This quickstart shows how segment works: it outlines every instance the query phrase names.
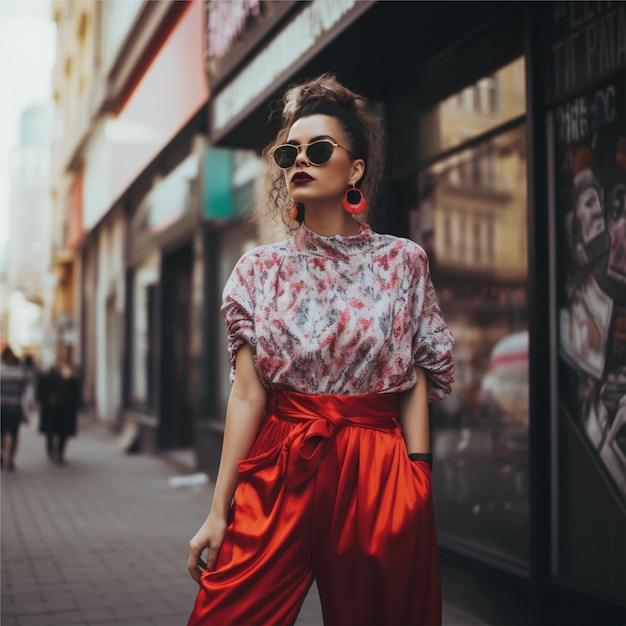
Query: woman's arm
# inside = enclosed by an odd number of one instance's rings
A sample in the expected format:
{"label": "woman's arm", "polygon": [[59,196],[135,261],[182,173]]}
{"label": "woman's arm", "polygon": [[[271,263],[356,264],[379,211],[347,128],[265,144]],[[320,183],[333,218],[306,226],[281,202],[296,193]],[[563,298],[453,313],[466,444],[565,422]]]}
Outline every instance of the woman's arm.
{"label": "woman's arm", "polygon": [[207,569],[214,570],[218,554],[222,544],[227,525],[227,518],[238,479],[238,462],[247,456],[252,446],[265,412],[267,394],[260,381],[253,363],[252,350],[249,344],[244,344],[237,352],[235,378],[228,403],[224,436],[220,464],[210,511],[206,521],[191,541],[188,569],[192,577],[199,583],[201,571],[197,565],[204,549],[208,547]]}
{"label": "woman's arm", "polygon": [[428,391],[425,371],[421,367],[416,367],[417,379],[415,386],[408,391],[400,395],[399,402],[400,424],[408,453],[428,453],[430,449],[430,438],[428,404]]}

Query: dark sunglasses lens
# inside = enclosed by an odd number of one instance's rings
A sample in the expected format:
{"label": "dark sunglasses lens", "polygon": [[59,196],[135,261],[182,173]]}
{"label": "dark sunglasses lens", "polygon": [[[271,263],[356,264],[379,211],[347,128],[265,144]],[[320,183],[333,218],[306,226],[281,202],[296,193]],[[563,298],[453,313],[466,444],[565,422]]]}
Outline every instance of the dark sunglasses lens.
{"label": "dark sunglasses lens", "polygon": [[294,163],[296,159],[298,150],[295,146],[284,145],[279,147],[275,150],[273,154],[275,162],[279,167],[285,169],[291,167]]}
{"label": "dark sunglasses lens", "polygon": [[330,158],[334,149],[332,142],[324,140],[313,143],[306,149],[307,158],[312,164],[319,165],[326,163]]}

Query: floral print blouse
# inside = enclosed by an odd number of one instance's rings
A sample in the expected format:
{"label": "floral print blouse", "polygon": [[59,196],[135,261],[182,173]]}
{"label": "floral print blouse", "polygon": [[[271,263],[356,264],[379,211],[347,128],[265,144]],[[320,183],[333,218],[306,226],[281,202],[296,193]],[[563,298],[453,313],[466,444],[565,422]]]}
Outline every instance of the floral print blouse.
{"label": "floral print blouse", "polygon": [[427,255],[418,244],[406,239],[376,233],[366,224],[361,225],[358,235],[324,237],[313,232],[303,224],[294,236],[281,242],[259,247],[243,255],[234,269],[224,289],[222,310],[228,329],[232,382],[237,350],[246,342],[251,345],[256,368],[262,383],[267,389],[284,388],[308,394],[361,395],[401,392],[412,388],[416,381],[415,365],[422,367],[427,372],[429,402],[440,400],[450,393],[454,369],[452,353],[454,340],[443,319],[430,277]]}

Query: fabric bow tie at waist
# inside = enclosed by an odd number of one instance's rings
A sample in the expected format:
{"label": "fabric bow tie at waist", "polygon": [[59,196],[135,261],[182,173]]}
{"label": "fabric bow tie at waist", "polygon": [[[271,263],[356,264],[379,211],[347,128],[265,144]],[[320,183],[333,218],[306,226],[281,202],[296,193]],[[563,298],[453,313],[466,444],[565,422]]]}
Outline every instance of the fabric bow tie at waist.
{"label": "fabric bow tie at waist", "polygon": [[260,456],[239,462],[240,475],[252,474],[264,468],[274,465],[280,465],[280,473],[285,479],[285,486],[290,489],[301,485],[315,473],[320,463],[340,429],[346,426],[353,426],[388,432],[399,428],[397,417],[397,396],[393,394],[362,396],[319,396],[282,390],[272,393],[268,400],[267,420],[274,416],[279,419],[294,422],[298,424],[280,444]]}

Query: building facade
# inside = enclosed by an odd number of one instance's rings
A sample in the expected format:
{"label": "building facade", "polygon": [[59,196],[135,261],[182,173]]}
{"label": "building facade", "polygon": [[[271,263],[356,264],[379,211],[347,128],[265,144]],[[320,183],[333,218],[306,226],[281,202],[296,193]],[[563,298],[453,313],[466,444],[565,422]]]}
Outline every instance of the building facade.
{"label": "building facade", "polygon": [[[58,133],[55,145],[56,171],[53,184],[58,230],[55,270],[59,278],[57,323],[60,342],[72,343],[82,371],[84,399],[97,416],[117,429],[131,422],[148,447],[178,447],[178,442],[160,434],[160,405],[150,403],[146,388],[155,384],[145,370],[156,371],[160,368],[151,361],[152,340],[161,334],[161,327],[145,346],[140,344],[140,329],[147,325],[141,298],[135,296],[137,276],[144,265],[157,267],[156,278],[149,284],[159,286],[161,259],[171,248],[192,246],[199,217],[196,195],[189,194],[188,185],[198,185],[198,163],[206,115],[201,113],[209,96],[203,64],[203,2],[85,1],[60,0],[54,3],[54,15],[60,33],[54,84]],[[163,303],[167,295],[159,291]]]}

